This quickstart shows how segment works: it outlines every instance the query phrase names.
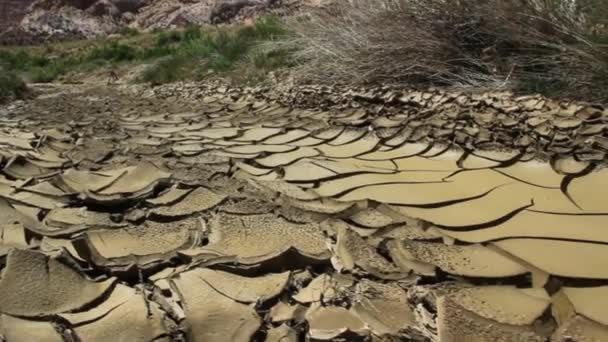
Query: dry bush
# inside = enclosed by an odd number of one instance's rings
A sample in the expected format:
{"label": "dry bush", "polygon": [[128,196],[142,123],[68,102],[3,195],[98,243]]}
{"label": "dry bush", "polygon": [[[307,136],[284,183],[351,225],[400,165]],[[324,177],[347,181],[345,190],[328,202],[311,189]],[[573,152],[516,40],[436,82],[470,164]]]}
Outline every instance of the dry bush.
{"label": "dry bush", "polygon": [[600,0],[341,0],[330,6],[294,19],[289,23],[294,32],[290,40],[282,42],[282,48],[294,48],[302,69],[300,73],[305,81],[365,84],[388,83],[469,87],[486,87],[509,86],[528,91],[556,92],[560,95],[602,90],[606,87],[608,72],[608,48],[600,40],[608,35],[596,33],[608,13],[608,3]]}

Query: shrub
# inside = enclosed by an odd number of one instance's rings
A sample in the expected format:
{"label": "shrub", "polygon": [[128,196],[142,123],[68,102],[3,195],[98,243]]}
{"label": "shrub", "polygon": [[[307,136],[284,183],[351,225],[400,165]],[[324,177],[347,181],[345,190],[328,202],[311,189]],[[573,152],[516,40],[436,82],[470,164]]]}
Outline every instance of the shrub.
{"label": "shrub", "polygon": [[[295,56],[302,66],[302,81],[369,84],[378,83],[393,83],[413,85],[437,85],[467,87],[494,87],[509,86],[525,88],[531,84],[548,84],[556,86],[565,94],[576,92],[587,93],[589,88],[593,88],[597,75],[608,75],[608,52],[606,47],[594,43],[589,38],[590,29],[595,23],[586,6],[576,6],[566,0],[483,0],[461,1],[429,0],[351,0],[336,2],[331,8],[315,11],[308,16],[295,18],[289,24],[296,33],[276,45],[299,49]],[[608,9],[608,4],[599,0],[583,0],[594,3],[593,14]]]}
{"label": "shrub", "polygon": [[29,60],[29,55],[25,52],[20,50],[16,51],[6,50],[0,50],[0,61],[4,66],[5,68],[14,69],[23,69],[27,64]]}
{"label": "shrub", "polygon": [[88,57],[89,60],[99,60],[111,62],[129,61],[136,58],[136,49],[128,45],[116,42],[112,42],[101,47],[96,48],[91,51]]}
{"label": "shrub", "polygon": [[145,48],[137,52],[137,59],[145,60],[158,58],[174,54],[176,53],[176,47],[168,46],[154,46],[149,48]]}
{"label": "shrub", "polygon": [[140,34],[139,30],[136,29],[128,26],[121,26],[117,31],[118,34],[129,37],[136,36]]}
{"label": "shrub", "polygon": [[25,84],[22,79],[17,76],[13,71],[9,71],[7,67],[0,64],[0,103],[3,103],[13,98],[22,98],[27,92],[27,88]]}
{"label": "shrub", "polygon": [[160,47],[180,42],[182,40],[182,36],[180,32],[178,31],[169,31],[167,32],[161,32],[158,36],[156,40],[156,45]]}
{"label": "shrub", "polygon": [[188,25],[184,31],[182,35],[182,39],[185,41],[191,41],[199,39],[203,36],[203,33],[200,26],[194,25]]}
{"label": "shrub", "polygon": [[28,78],[30,82],[39,83],[49,83],[55,80],[62,74],[66,71],[57,64],[53,63],[43,67],[42,66],[38,66],[31,68],[28,72]]}
{"label": "shrub", "polygon": [[248,39],[247,35],[243,35],[244,30],[241,30],[236,33],[232,33],[224,31],[219,32],[214,38],[208,41],[210,47],[212,52],[209,63],[213,69],[223,71],[230,67],[233,63],[237,61],[242,57],[246,55],[252,42]]}
{"label": "shrub", "polygon": [[10,50],[0,50],[0,62],[6,67],[12,70],[25,70],[32,66],[37,67],[42,67],[47,65],[51,62],[49,59],[43,56],[33,56],[25,51],[23,50]]}
{"label": "shrub", "polygon": [[286,36],[289,32],[284,25],[278,18],[271,16],[257,19],[253,25],[254,33],[254,38],[258,40],[273,40],[282,37]]}

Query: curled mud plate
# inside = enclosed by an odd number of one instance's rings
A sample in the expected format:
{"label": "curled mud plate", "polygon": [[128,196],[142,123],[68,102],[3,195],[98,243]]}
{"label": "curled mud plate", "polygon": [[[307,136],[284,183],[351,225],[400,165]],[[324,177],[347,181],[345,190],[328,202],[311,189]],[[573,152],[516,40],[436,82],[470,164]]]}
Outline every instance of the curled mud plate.
{"label": "curled mud plate", "polygon": [[223,90],[196,101],[167,101],[112,93],[44,96],[0,116],[0,255],[3,261],[0,282],[0,332],[6,341],[287,341],[310,340],[515,341],[608,341],[608,175],[604,158],[608,143],[602,132],[608,118],[600,106],[557,102],[539,97],[515,97],[502,93],[467,96],[436,91],[372,97],[392,99],[380,112],[375,105],[351,109],[326,106],[324,111],[287,106],[267,98]]}

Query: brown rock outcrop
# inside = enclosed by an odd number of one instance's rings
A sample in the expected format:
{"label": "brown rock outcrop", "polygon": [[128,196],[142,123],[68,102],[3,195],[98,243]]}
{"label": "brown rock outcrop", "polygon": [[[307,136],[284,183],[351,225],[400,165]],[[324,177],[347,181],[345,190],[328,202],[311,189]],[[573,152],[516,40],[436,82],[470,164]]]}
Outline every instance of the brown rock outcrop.
{"label": "brown rock outcrop", "polygon": [[193,24],[198,25],[227,23],[268,14],[288,15],[297,11],[303,6],[320,6],[328,0],[309,0],[129,0],[0,0],[0,45],[30,44],[50,40],[57,40],[90,38],[111,33],[125,25],[146,29],[162,27],[178,27]]}
{"label": "brown rock outcrop", "polygon": [[25,14],[27,9],[29,5],[36,0],[0,0],[0,33],[11,27],[19,23]]}

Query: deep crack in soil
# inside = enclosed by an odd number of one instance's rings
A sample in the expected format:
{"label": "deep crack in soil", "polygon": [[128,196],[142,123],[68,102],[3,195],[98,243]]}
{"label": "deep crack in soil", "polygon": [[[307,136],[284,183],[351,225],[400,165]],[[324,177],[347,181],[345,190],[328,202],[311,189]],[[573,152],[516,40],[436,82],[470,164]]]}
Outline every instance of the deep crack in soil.
{"label": "deep crack in soil", "polygon": [[[405,96],[399,114],[394,101],[378,112],[377,103],[355,109],[292,108],[266,98],[225,91],[165,99],[109,87],[49,86],[35,99],[0,108],[0,254],[3,266],[0,282],[0,331],[6,341],[252,341],[347,340],[400,341],[595,341],[608,339],[608,232],[608,173],[604,167],[603,130],[588,133],[591,128],[605,123],[606,111],[597,106],[569,105],[538,122],[537,113],[550,113],[553,101],[535,98],[501,98],[502,105],[491,95],[472,107],[457,94]],[[436,102],[435,112],[417,113],[410,106],[415,101]],[[499,139],[507,131],[529,143],[507,145]],[[560,146],[576,146],[582,138],[593,140],[584,149],[560,150]],[[512,102],[523,108],[520,121],[512,123]],[[440,106],[456,103],[451,113]]]}

